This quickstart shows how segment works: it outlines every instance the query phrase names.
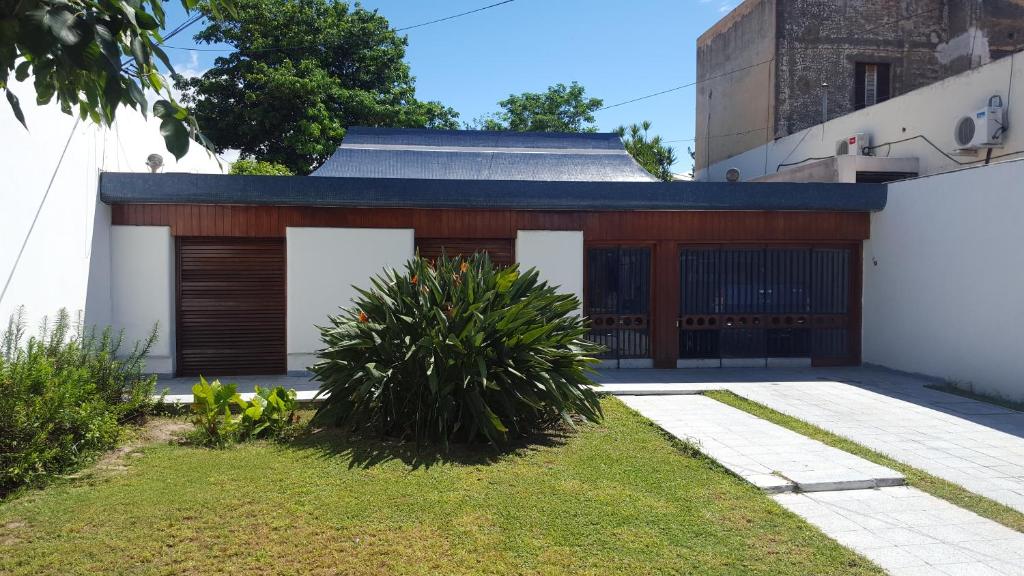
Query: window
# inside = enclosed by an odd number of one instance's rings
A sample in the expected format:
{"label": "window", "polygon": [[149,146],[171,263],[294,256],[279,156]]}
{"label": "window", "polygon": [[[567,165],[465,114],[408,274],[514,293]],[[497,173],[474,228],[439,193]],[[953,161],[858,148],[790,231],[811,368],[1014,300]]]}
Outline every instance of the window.
{"label": "window", "polygon": [[891,97],[891,83],[890,79],[891,71],[890,63],[856,63],[855,68],[855,80],[854,109],[860,109],[887,100]]}

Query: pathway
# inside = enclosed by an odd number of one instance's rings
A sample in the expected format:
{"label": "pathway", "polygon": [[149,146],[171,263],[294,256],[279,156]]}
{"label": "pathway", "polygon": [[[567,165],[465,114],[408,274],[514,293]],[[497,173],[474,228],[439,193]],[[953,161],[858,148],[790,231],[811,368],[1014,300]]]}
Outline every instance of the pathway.
{"label": "pathway", "polygon": [[896,472],[826,445],[702,395],[682,394],[678,395],[619,396],[622,401],[676,437],[693,443],[704,453],[744,479],[770,493],[783,506],[801,516],[840,543],[865,556],[895,576],[913,576],[923,574],[1024,575],[1024,535],[916,489],[900,485],[904,479]]}

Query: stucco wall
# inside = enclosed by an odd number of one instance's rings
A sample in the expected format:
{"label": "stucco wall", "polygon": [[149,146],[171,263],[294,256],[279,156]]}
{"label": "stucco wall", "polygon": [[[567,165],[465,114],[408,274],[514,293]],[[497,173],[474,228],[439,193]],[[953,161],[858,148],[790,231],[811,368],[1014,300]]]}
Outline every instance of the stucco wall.
{"label": "stucco wall", "polygon": [[174,332],[175,272],[174,243],[168,226],[110,226],[110,264],[111,324],[117,329],[123,329],[125,334],[124,352],[130,351],[134,342],[146,339],[155,324],[158,328],[158,339],[146,360],[147,370],[160,374],[172,374],[174,370],[175,337]]}
{"label": "stucco wall", "polygon": [[[1024,150],[1024,123],[1014,122],[1024,108],[1024,90],[1020,85],[1012,86],[1024,77],[1024,54],[1017,54],[944,80],[890,100],[806,129],[713,165],[708,169],[695,173],[695,180],[724,181],[727,169],[734,166],[740,170],[742,180],[747,181],[788,168],[779,164],[795,163],[805,159],[834,156],[836,141],[859,132],[867,133],[874,145],[899,141],[923,135],[944,151],[951,154],[954,149],[953,130],[956,119],[965,114],[970,114],[985,106],[990,96],[1000,95],[1008,112],[1008,130],[1005,136],[1005,147],[993,149],[993,157]],[[919,158],[920,175],[932,174],[960,167],[922,139],[918,138],[877,149],[873,153],[878,156]],[[984,150],[955,156],[959,162],[980,162],[984,160]]]}
{"label": "stucco wall", "polygon": [[773,61],[776,43],[775,22],[776,0],[746,0],[702,35],[697,42],[697,79],[701,82],[696,86],[695,169],[755,147],[769,140],[774,122]]}
{"label": "stucco wall", "polygon": [[519,230],[517,233],[515,255],[522,271],[532,267],[538,269],[541,279],[553,285],[560,287],[560,291],[575,294],[582,304],[583,297],[583,274],[584,240],[582,231]]}
{"label": "stucco wall", "polygon": [[978,391],[1024,401],[1024,238],[1020,218],[1024,211],[1024,196],[1020,184],[1024,179],[1024,160],[890,184],[887,208],[872,216],[872,239],[865,244],[864,265],[863,361],[959,382]]}
{"label": "stucco wall", "polygon": [[[0,156],[0,173],[4,177],[0,189],[0,321],[5,327],[8,318],[20,305],[25,307],[27,323],[34,327],[43,316],[53,316],[62,306],[75,316],[84,310],[86,323],[104,325],[112,321],[110,285],[109,207],[97,202],[97,179],[102,170],[141,172],[149,170],[144,164],[148,153],[160,153],[165,159],[165,172],[217,173],[222,169],[215,159],[196,147],[179,162],[166,150],[159,129],[159,118],[146,120],[136,111],[120,108],[115,127],[101,128],[87,122],[75,123],[74,117],[63,114],[57,105],[36,106],[31,84],[15,83],[10,87],[19,96],[29,128],[21,127],[5,103],[0,107],[0,132],[3,136],[3,152]],[[38,218],[33,228],[32,224],[38,210]]]}
{"label": "stucco wall", "polygon": [[317,325],[326,325],[328,315],[339,314],[339,308],[349,306],[356,293],[352,286],[369,287],[369,279],[387,268],[398,268],[414,255],[414,231],[409,229],[312,228],[288,227],[286,233],[287,283],[287,334],[288,368],[289,372],[303,372],[313,363],[315,351],[321,347]]}

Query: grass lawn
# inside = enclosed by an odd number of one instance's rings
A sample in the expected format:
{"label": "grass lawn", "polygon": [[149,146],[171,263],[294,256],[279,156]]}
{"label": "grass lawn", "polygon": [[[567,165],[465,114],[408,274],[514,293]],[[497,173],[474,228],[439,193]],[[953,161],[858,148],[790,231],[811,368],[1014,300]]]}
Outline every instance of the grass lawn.
{"label": "grass lawn", "polygon": [[907,484],[923,491],[1018,531],[1024,532],[1024,513],[968,490],[958,485],[911,466],[806,422],[781,413],[728,391],[708,391],[706,395],[734,407],[829,445],[902,473],[906,478]]}
{"label": "grass lawn", "polygon": [[152,444],[126,460],[127,469],[57,483],[43,490],[26,492],[0,504],[0,573],[5,574],[545,574],[844,574],[882,574],[877,567],[834,542],[754,488],[732,476],[706,458],[692,454],[615,399],[605,399],[606,421],[568,437],[555,436],[499,457],[485,450],[457,454],[445,462],[379,441],[351,439],[329,430],[286,445],[256,442],[221,451],[168,444]]}

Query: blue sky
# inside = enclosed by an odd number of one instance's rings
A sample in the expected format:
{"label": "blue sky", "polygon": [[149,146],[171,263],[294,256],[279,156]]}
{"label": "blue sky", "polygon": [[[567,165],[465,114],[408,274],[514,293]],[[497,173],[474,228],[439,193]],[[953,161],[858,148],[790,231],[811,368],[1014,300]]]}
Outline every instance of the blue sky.
{"label": "blue sky", "polygon": [[[696,38],[736,4],[733,0],[516,0],[511,3],[449,21],[407,31],[409,41],[407,59],[416,78],[417,97],[455,107],[464,122],[497,110],[497,102],[512,93],[544,90],[553,83],[579,81],[590,95],[602,98],[608,105],[694,81]],[[693,164],[685,150],[694,143],[694,91],[692,87],[597,113],[599,130],[610,131],[622,124],[651,120],[653,132],[672,142],[678,158],[676,172],[688,172]],[[485,6],[497,0],[365,0],[362,5],[387,17],[394,27],[404,27]],[[194,75],[211,66],[216,53],[173,50],[168,52],[178,71]],[[190,46],[198,24],[167,43],[176,46]],[[168,13],[169,29],[186,19],[179,6]]]}

